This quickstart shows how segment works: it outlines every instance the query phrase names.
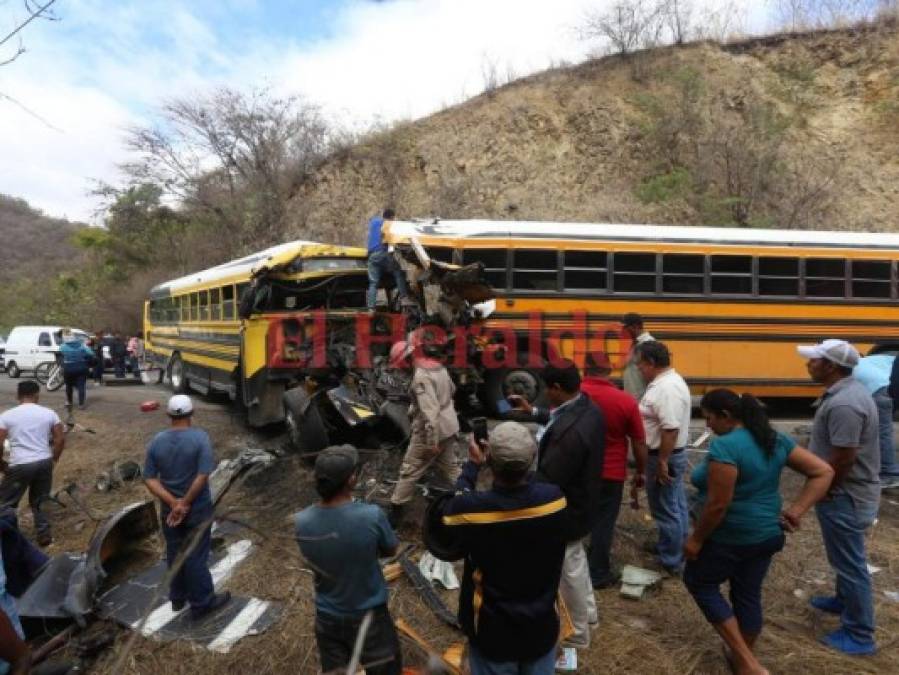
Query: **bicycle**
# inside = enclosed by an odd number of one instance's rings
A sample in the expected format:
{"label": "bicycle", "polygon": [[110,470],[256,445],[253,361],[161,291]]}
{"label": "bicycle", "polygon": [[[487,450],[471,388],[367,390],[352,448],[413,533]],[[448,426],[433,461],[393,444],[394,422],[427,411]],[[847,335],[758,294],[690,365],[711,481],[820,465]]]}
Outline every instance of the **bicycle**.
{"label": "bicycle", "polygon": [[57,361],[49,361],[39,364],[35,369],[35,378],[40,383],[44,385],[48,391],[55,391],[62,387],[64,383],[64,377],[62,365]]}

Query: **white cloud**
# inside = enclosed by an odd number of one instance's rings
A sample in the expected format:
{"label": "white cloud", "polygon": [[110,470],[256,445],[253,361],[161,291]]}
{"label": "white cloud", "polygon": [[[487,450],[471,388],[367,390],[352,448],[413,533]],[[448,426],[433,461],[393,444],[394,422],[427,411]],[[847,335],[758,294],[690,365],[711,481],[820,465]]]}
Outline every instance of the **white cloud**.
{"label": "white cloud", "polygon": [[[284,26],[230,26],[226,31],[219,17],[203,21],[196,5],[170,0],[112,3],[101,0],[70,0],[61,7],[62,23],[37,25],[25,37],[30,52],[13,65],[0,69],[0,91],[13,96],[63,131],[52,130],[15,106],[0,100],[0,191],[24,198],[51,214],[87,220],[97,205],[86,194],[92,178],[116,181],[116,164],[126,159],[122,141],[122,128],[146,120],[163,98],[194,95],[222,83],[241,88],[270,85],[283,92],[301,93],[347,125],[419,117],[478,93],[484,88],[485,72],[494,67],[502,80],[510,73],[523,76],[562,61],[577,62],[598,46],[578,40],[574,31],[588,9],[602,6],[606,0],[394,0],[387,2],[348,0],[333,12],[334,25],[320,28],[318,41],[296,42]],[[749,28],[758,32],[765,24],[765,3],[735,0],[747,14]],[[224,18],[228,11],[263,10],[257,0],[231,0],[216,6]],[[722,5],[719,0],[697,0],[697,4]]]}

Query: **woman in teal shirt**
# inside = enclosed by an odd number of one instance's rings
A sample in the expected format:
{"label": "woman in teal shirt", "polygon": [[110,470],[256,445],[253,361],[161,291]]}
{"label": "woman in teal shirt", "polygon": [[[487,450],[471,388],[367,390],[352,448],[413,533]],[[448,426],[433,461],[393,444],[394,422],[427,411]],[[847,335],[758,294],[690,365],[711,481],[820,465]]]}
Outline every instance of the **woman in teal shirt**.
{"label": "woman in teal shirt", "polygon": [[[750,395],[740,396],[726,388],[707,392],[700,405],[708,426],[717,436],[711,443],[707,459],[694,470],[691,479],[698,491],[703,511],[684,547],[687,563],[684,574],[684,582],[700,609],[725,642],[725,652],[733,670],[738,673],[767,673],[752,653],[752,647],[762,628],[761,587],[772,558],[784,545],[784,531],[797,528],[803,515],[827,493],[833,474],[831,467],[807,450],[796,445],[789,437],[774,430],[759,402]],[[784,465],[803,474],[808,478],[796,501],[783,511],[779,485]],[[722,597],[720,585],[729,581],[731,605]]]}

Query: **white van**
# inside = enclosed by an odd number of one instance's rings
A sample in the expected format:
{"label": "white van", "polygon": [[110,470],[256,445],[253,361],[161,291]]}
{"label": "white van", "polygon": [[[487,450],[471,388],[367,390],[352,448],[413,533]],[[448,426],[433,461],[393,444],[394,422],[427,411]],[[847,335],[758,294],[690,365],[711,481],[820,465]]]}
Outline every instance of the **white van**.
{"label": "white van", "polygon": [[[11,378],[18,378],[23,371],[32,371],[41,363],[54,360],[62,341],[62,326],[19,326],[12,329],[6,341],[4,357],[7,375]],[[90,336],[84,331],[77,329],[71,329],[77,338],[86,342]]]}

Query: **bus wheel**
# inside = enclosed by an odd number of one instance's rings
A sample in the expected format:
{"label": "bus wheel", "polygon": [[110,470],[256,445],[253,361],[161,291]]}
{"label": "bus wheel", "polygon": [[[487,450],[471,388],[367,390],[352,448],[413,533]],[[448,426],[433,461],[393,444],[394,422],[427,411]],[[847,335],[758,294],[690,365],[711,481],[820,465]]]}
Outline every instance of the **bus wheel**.
{"label": "bus wheel", "polygon": [[169,368],[169,377],[172,389],[176,393],[186,393],[188,390],[187,380],[185,372],[184,362],[178,354],[172,356]]}
{"label": "bus wheel", "polygon": [[329,438],[327,429],[316,401],[312,398],[300,387],[296,387],[285,392],[283,396],[286,423],[289,443],[292,449],[304,453],[318,452],[328,446]]}
{"label": "bus wheel", "polygon": [[523,397],[533,405],[545,405],[545,399],[544,395],[545,385],[538,371],[522,367],[496,370],[489,373],[485,383],[486,406],[491,414],[495,416],[500,415],[497,405],[498,401],[503,400],[509,395],[515,394]]}
{"label": "bus wheel", "polygon": [[6,366],[6,370],[8,377],[15,379],[21,375],[21,371],[15,362],[11,362]]}

